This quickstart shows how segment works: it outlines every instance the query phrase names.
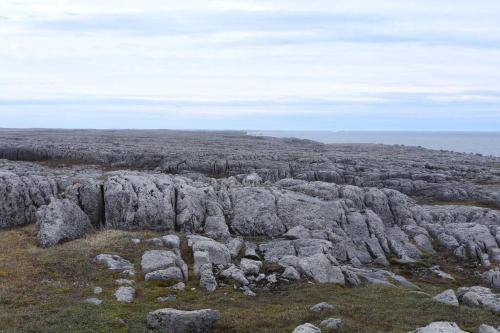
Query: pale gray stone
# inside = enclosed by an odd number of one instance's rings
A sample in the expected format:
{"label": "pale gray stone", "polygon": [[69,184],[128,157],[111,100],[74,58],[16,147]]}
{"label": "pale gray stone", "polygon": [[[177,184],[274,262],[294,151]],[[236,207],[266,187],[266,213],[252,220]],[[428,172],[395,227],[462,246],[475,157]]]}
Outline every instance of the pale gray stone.
{"label": "pale gray stone", "polygon": [[169,268],[154,271],[150,272],[145,275],[145,280],[148,281],[178,281],[183,280],[183,274],[180,268],[176,267],[167,267]]}
{"label": "pale gray stone", "polygon": [[157,270],[165,269],[169,267],[177,266],[179,259],[176,253],[171,251],[163,250],[151,250],[146,252],[142,255],[141,264],[141,268],[143,273],[148,273]]}
{"label": "pale gray stone", "polygon": [[94,257],[93,261],[98,263],[105,264],[109,270],[122,270],[133,269],[133,266],[130,261],[127,260],[117,255],[111,254],[100,254],[95,257]]}
{"label": "pale gray stone", "polygon": [[487,324],[483,324],[479,326],[479,328],[478,333],[500,333],[497,329],[492,326],[486,325]]}
{"label": "pale gray stone", "polygon": [[466,305],[479,307],[487,309],[500,314],[500,294],[496,294],[492,292],[489,288],[478,286],[474,286],[472,287],[462,287],[457,290],[457,295],[459,302]]}
{"label": "pale gray stone", "polygon": [[220,276],[224,278],[232,279],[233,280],[240,285],[245,286],[249,284],[248,280],[245,276],[242,270],[233,265],[231,265],[231,266],[220,273]]}
{"label": "pale gray stone", "polygon": [[344,276],[340,267],[333,265],[331,261],[326,255],[322,254],[318,254],[308,257],[300,258],[299,264],[301,273],[313,279],[317,282],[324,283],[332,283],[344,285],[345,281]]}
{"label": "pale gray stone", "polygon": [[443,322],[434,322],[424,327],[422,327],[407,333],[462,333],[468,333],[468,332],[461,330],[457,324],[455,323],[441,321]]}
{"label": "pale gray stone", "polygon": [[433,297],[433,301],[434,300],[438,302],[453,306],[459,306],[459,303],[455,293],[452,289],[448,289],[437,295]]}
{"label": "pale gray stone", "polygon": [[500,270],[498,269],[493,269],[483,273],[482,276],[483,280],[492,288],[496,289],[500,289]]}
{"label": "pale gray stone", "polygon": [[344,325],[344,324],[343,320],[335,318],[328,318],[328,319],[321,321],[320,326],[322,326],[328,329],[334,330],[342,328]]}
{"label": "pale gray stone", "polygon": [[321,302],[321,303],[316,304],[310,307],[309,310],[315,312],[320,312],[324,310],[326,310],[333,309],[335,306],[331,304],[325,302]]}
{"label": "pale gray stone", "polygon": [[172,178],[167,175],[156,175],[142,174],[138,172],[122,171],[115,173],[104,181],[104,197],[106,221],[106,225],[110,227],[122,229],[141,229],[164,230],[174,230],[175,222],[175,211],[173,204],[175,201],[175,191]]}
{"label": "pale gray stone", "polygon": [[213,271],[212,264],[208,263],[203,265],[202,265],[199,272],[200,276],[200,287],[205,290],[211,292],[215,291],[218,285],[217,281],[213,273]]}
{"label": "pale gray stone", "polygon": [[247,275],[258,275],[262,266],[262,262],[260,261],[244,258],[242,258],[240,262],[240,268],[246,276]]}
{"label": "pale gray stone", "polygon": [[296,327],[292,333],[321,333],[321,330],[317,327],[309,323],[306,323]]}
{"label": "pale gray stone", "polygon": [[292,281],[296,281],[300,280],[300,274],[294,267],[290,266],[289,266],[287,267],[286,267],[282,275],[282,277],[288,280]]}
{"label": "pale gray stone", "polygon": [[179,249],[180,247],[180,239],[177,235],[173,234],[169,234],[171,235],[165,235],[161,237],[160,237],[163,243],[167,248],[174,249]]}
{"label": "pale gray stone", "polygon": [[118,302],[126,303],[130,303],[134,301],[135,295],[135,289],[132,287],[120,287],[115,291],[115,296]]}
{"label": "pale gray stone", "polygon": [[57,200],[53,198],[48,205],[40,207],[36,214],[37,218],[38,232],[37,237],[41,246],[46,247],[50,247],[62,242],[76,239],[81,237],[93,229],[90,219],[75,203],[67,199]]}
{"label": "pale gray stone", "polygon": [[220,315],[218,311],[209,309],[190,311],[179,310],[168,308],[160,309],[149,313],[147,317],[147,323],[149,327],[153,329],[164,330],[168,332],[183,333],[206,333],[211,331],[216,322],[220,319]]}

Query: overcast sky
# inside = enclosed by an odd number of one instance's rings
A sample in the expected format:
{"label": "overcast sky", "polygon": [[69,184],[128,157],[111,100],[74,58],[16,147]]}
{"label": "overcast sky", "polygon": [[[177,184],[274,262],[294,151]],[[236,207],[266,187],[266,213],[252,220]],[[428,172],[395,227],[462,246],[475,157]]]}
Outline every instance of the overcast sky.
{"label": "overcast sky", "polygon": [[326,0],[199,1],[137,0],[0,0],[0,127],[173,128],[241,129],[402,130],[500,130],[500,0],[467,1],[459,0],[349,0],[344,1]]}

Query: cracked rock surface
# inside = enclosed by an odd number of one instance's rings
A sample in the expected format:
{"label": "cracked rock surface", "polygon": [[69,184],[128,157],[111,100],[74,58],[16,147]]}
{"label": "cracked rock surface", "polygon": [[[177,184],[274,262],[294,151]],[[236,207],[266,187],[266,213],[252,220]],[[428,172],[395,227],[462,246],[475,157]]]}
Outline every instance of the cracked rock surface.
{"label": "cracked rock surface", "polygon": [[[450,256],[460,264],[481,267],[480,280],[494,289],[500,287],[498,268],[500,264],[500,158],[430,150],[414,147],[371,145],[327,145],[305,140],[252,137],[239,132],[200,132],[196,134],[178,131],[58,131],[0,130],[0,178],[0,229],[37,223],[39,244],[46,247],[104,229],[149,230],[158,232],[158,237],[130,240],[129,245],[149,247],[136,264],[144,280],[170,282],[188,281],[188,273],[191,268],[200,288],[209,293],[227,284],[249,296],[258,296],[260,291],[305,279],[313,283],[330,283],[357,287],[372,283],[418,290],[417,284],[393,271],[394,265],[416,265],[434,256]],[[435,300],[456,306],[468,305],[499,312],[498,294],[486,287],[466,287],[436,295]],[[197,326],[200,317],[213,324],[219,316],[212,312],[184,313],[170,308],[151,313],[148,319],[151,327],[184,331]],[[134,272],[132,262],[113,254],[100,254],[93,260],[115,270]],[[132,300],[135,294],[131,286],[121,286],[116,296]],[[454,280],[452,276],[435,266],[428,269],[438,278]],[[454,332],[452,324],[442,323],[433,325]],[[315,330],[306,324],[298,330]],[[415,332],[428,332],[423,328]]]}

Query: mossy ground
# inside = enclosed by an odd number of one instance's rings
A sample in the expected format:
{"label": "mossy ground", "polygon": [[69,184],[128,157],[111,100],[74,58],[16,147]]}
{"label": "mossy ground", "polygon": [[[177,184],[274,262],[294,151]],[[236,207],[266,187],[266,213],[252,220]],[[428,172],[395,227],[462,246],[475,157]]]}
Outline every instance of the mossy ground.
{"label": "mossy ground", "polygon": [[[138,269],[142,252],[153,247],[149,244],[134,245],[129,242],[132,236],[150,237],[155,233],[114,231],[110,230],[95,233],[85,238],[47,249],[37,248],[34,225],[0,231],[0,332],[147,332],[146,316],[149,311],[166,307],[185,309],[211,308],[219,310],[222,316],[216,327],[216,332],[290,332],[299,324],[309,322],[316,324],[329,317],[344,318],[346,325],[342,332],[405,332],[438,320],[456,321],[463,329],[475,332],[480,324],[500,325],[500,318],[493,313],[480,309],[462,306],[458,309],[433,302],[431,296],[445,289],[458,286],[467,278],[463,276],[459,282],[428,281],[424,278],[415,280],[425,293],[418,293],[397,287],[370,286],[361,288],[352,288],[303,282],[276,291],[258,292],[258,297],[250,298],[228,286],[209,294],[200,290],[194,277],[188,281],[186,291],[175,292],[160,284],[144,282],[142,275],[136,274],[137,299],[131,304],[120,304],[114,300],[115,279],[121,277],[119,273],[110,271],[91,262],[93,256],[105,252],[118,254],[132,261]],[[82,303],[85,298],[93,296],[93,286],[101,286],[105,291],[99,296],[104,302],[99,306]],[[309,306],[324,301],[337,305],[334,309],[317,314],[308,311]],[[177,301],[158,303],[156,297],[177,293]],[[183,243],[183,254],[188,260],[188,254]]]}

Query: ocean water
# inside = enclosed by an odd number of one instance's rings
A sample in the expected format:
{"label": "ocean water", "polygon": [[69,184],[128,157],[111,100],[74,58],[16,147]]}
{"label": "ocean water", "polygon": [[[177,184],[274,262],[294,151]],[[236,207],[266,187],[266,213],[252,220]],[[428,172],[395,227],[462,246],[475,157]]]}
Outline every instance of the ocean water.
{"label": "ocean water", "polygon": [[500,132],[424,132],[370,131],[247,131],[251,135],[260,135],[278,137],[292,137],[312,140],[327,143],[365,143],[388,144],[388,145],[399,144],[410,146],[420,146],[432,149],[440,149],[466,153],[478,153],[484,155],[500,156]]}

